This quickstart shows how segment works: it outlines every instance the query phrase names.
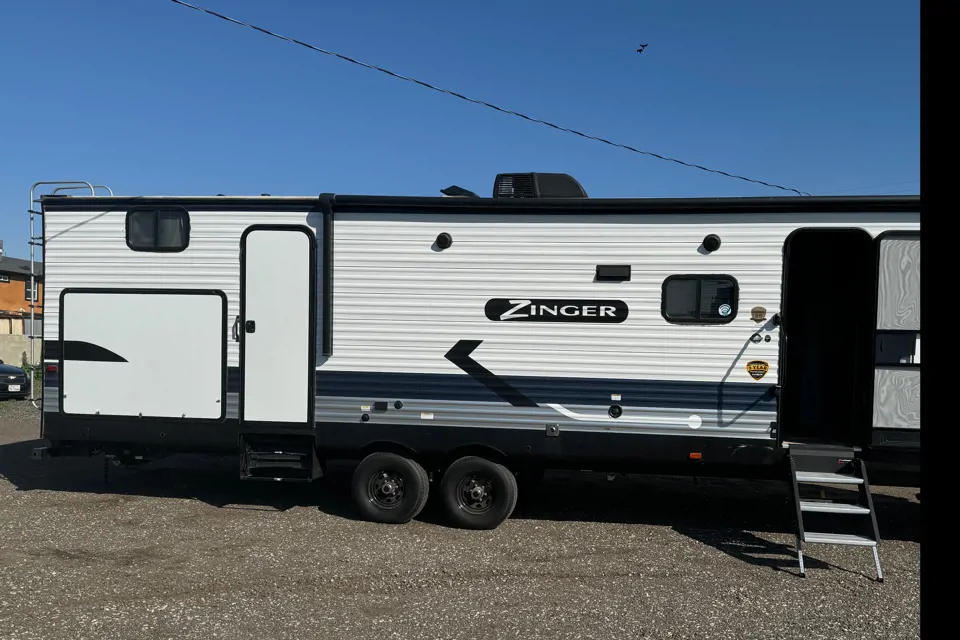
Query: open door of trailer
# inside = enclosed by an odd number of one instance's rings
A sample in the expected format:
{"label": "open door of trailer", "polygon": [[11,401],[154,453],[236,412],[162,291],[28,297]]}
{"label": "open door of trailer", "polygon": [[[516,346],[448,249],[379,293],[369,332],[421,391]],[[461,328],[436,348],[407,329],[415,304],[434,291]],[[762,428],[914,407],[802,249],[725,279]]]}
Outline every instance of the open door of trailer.
{"label": "open door of trailer", "polygon": [[920,448],[920,235],[913,232],[887,232],[877,237],[877,280],[872,432],[872,445],[887,448]]}
{"label": "open door of trailer", "polygon": [[784,442],[840,446],[861,446],[869,424],[869,400],[873,374],[872,344],[873,336],[875,265],[874,238],[860,228],[802,228],[793,232],[785,242],[780,363],[781,391],[779,409],[780,434]]}
{"label": "open door of trailer", "polygon": [[240,415],[241,433],[313,433],[314,427],[316,245],[314,233],[307,227],[292,225],[253,225],[246,230],[241,239],[240,368],[241,372]]}

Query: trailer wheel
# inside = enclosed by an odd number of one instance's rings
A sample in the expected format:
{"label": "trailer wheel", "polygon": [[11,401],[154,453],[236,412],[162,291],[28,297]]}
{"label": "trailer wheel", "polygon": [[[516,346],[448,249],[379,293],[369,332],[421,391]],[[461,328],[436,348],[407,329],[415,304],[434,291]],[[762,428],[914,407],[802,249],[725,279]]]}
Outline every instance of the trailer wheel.
{"label": "trailer wheel", "polygon": [[380,523],[399,524],[408,522],[419,514],[427,502],[429,490],[429,478],[422,466],[413,460],[396,454],[380,452],[369,455],[361,461],[353,474],[351,492],[361,516],[366,520]]}
{"label": "trailer wheel", "polygon": [[440,497],[444,508],[455,524],[463,528],[476,529],[494,529],[509,517],[517,506],[518,488],[515,476],[504,466],[479,457],[468,456],[458,459],[446,470],[440,484]]}

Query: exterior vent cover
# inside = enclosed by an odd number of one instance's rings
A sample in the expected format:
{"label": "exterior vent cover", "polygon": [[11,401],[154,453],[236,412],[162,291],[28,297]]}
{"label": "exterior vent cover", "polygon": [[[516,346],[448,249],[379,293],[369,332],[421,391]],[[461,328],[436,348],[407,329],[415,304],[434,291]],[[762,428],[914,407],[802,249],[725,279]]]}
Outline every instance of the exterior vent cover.
{"label": "exterior vent cover", "polygon": [[551,173],[509,173],[497,175],[494,183],[493,198],[586,198],[587,194],[577,180],[567,174]]}
{"label": "exterior vent cover", "polygon": [[493,198],[526,198],[537,197],[533,174],[499,174],[495,182]]}

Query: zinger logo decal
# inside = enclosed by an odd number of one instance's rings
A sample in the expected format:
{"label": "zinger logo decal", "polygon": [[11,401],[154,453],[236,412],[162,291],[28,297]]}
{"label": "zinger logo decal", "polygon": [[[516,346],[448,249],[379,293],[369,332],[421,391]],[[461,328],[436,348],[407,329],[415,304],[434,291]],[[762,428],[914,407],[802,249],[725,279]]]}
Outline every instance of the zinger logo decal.
{"label": "zinger logo decal", "polygon": [[569,322],[602,323],[621,323],[625,321],[629,312],[627,304],[619,300],[514,299],[490,299],[485,306],[485,316],[492,321]]}

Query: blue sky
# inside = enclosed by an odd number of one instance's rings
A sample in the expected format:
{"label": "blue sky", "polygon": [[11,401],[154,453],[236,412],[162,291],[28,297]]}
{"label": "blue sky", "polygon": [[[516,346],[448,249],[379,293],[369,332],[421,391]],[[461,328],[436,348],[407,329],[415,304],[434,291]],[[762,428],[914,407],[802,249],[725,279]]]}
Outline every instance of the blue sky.
{"label": "blue sky", "polygon": [[[35,179],[80,179],[107,184],[123,195],[312,194],[324,192],[439,196],[439,190],[454,183],[488,196],[496,172],[559,171],[573,174],[593,197],[761,196],[785,194],[601,145],[447,97],[160,0],[33,0],[3,3],[0,14],[0,233],[8,255],[27,256],[27,189]],[[197,4],[386,68],[553,122],[669,156],[816,193],[919,193],[919,3],[905,0],[769,1],[497,0],[474,3],[419,1],[196,0]],[[638,43],[650,44],[642,56],[635,53]]]}

